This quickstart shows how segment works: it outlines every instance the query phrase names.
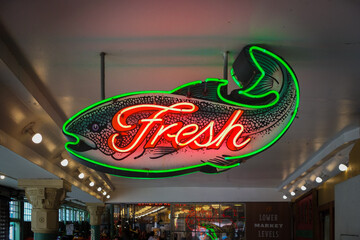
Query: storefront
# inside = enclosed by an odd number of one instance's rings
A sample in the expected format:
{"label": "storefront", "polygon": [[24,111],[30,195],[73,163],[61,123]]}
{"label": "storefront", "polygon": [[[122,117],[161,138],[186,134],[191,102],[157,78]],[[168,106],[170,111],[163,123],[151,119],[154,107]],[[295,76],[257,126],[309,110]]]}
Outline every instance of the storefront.
{"label": "storefront", "polygon": [[183,239],[198,239],[202,240],[209,239],[213,240],[218,239],[236,239],[240,240],[249,239],[290,239],[291,229],[291,205],[288,203],[171,203],[141,203],[137,204],[127,204],[115,205],[114,220],[117,225],[117,232],[120,236],[129,234],[132,239],[147,239],[149,234],[153,231],[160,239],[182,240]]}

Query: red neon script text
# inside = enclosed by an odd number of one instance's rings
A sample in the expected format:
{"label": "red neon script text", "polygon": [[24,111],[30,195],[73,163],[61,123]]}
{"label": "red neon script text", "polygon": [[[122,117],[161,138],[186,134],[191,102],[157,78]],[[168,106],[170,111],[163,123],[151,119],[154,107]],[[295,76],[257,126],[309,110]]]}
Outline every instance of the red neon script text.
{"label": "red neon script text", "polygon": [[[170,113],[189,114],[196,112],[199,108],[191,103],[183,102],[168,106],[164,106],[153,104],[145,104],[128,107],[121,110],[113,116],[112,124],[117,133],[112,134],[108,140],[109,147],[117,152],[123,153],[135,151],[141,145],[145,139],[148,139],[144,148],[154,148],[161,139],[163,138],[170,142],[174,148],[178,149],[183,147],[188,146],[192,149],[208,148],[214,149],[218,149],[227,138],[226,144],[229,149],[235,151],[241,149],[249,143],[250,138],[243,139],[241,135],[244,129],[242,124],[237,123],[243,112],[242,110],[235,110],[218,133],[214,134],[214,121],[210,121],[207,125],[201,128],[195,123],[185,125],[181,122],[177,122],[169,125],[164,124],[163,116]],[[143,111],[155,111],[149,117],[139,120],[138,123],[140,127],[131,141],[126,147],[119,147],[116,143],[118,135],[126,135],[126,132],[135,128],[138,124],[128,125],[126,120],[133,114],[139,113]],[[157,125],[157,128],[153,135],[148,137],[149,132]]]}

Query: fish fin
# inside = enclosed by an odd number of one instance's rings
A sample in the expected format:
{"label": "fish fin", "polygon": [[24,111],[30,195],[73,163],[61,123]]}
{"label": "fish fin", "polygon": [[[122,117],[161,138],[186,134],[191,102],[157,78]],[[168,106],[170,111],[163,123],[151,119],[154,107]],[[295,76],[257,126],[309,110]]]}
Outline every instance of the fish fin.
{"label": "fish fin", "polygon": [[206,162],[208,162],[221,166],[225,166],[229,165],[228,161],[224,159],[226,158],[221,156],[220,156],[216,156],[218,157],[211,159]]}
{"label": "fish fin", "polygon": [[155,148],[153,153],[158,156],[152,157],[149,158],[151,159],[157,159],[169,154],[171,154],[177,151],[177,150],[172,147],[158,147],[156,148]]}

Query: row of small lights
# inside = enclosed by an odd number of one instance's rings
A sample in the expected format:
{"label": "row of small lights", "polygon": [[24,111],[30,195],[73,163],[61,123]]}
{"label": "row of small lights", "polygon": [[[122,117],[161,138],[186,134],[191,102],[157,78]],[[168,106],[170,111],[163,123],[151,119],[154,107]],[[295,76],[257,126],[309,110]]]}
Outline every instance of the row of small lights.
{"label": "row of small lights", "polygon": [[[38,144],[42,142],[42,136],[40,133],[36,133],[30,128],[28,129],[26,129],[25,132],[30,133],[32,136],[32,141],[36,144]],[[61,160],[60,164],[64,167],[68,166],[69,162],[69,160],[65,158]],[[84,179],[85,175],[84,173],[80,172],[78,176],[79,179]],[[103,191],[102,194],[104,197],[105,195],[108,200],[110,197],[110,195],[105,191]],[[89,184],[90,187],[93,187],[95,184],[92,180]],[[98,192],[101,192],[103,188],[99,187],[97,189]],[[4,175],[0,175],[0,179],[4,179],[5,177]]]}
{"label": "row of small lights", "polygon": [[142,215],[134,217],[136,218],[140,218],[148,215],[156,212],[166,207],[164,206],[161,207],[156,209],[152,211]]}
{"label": "row of small lights", "polygon": [[[338,167],[341,172],[343,172],[347,170],[348,169],[347,165],[346,165],[342,163],[341,162]],[[319,184],[323,182],[323,180],[319,175],[317,178],[316,176],[315,182]],[[303,191],[306,191],[307,189],[308,188],[304,185],[299,188]],[[294,191],[290,192],[291,197],[296,195],[295,191]],[[285,201],[288,198],[284,193],[283,198]]]}

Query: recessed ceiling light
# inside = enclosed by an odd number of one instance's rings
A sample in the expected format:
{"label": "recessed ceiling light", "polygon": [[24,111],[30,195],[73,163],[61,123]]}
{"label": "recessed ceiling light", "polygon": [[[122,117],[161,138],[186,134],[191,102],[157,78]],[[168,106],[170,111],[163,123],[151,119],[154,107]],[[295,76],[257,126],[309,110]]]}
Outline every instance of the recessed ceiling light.
{"label": "recessed ceiling light", "polygon": [[5,175],[0,175],[0,179],[2,180],[5,179]]}
{"label": "recessed ceiling light", "polygon": [[295,196],[295,192],[293,191],[289,194],[291,194],[291,196]]}
{"label": "recessed ceiling light", "polygon": [[61,165],[64,167],[66,167],[68,164],[69,163],[67,159],[63,159],[61,162]]}
{"label": "recessed ceiling light", "polygon": [[283,195],[283,199],[287,199],[287,196],[285,195]]}
{"label": "recessed ceiling light", "polygon": [[303,185],[302,187],[301,185],[301,190],[304,191],[307,189],[305,185]]}
{"label": "recessed ceiling light", "polygon": [[89,184],[89,186],[93,187],[95,184],[92,180]]}
{"label": "recessed ceiling light", "polygon": [[83,179],[85,177],[84,173],[81,173],[77,176],[81,179]]}
{"label": "recessed ceiling light", "polygon": [[110,197],[110,195],[106,195],[108,196],[105,198],[109,199]]}
{"label": "recessed ceiling light", "polygon": [[102,189],[101,187],[98,187],[97,190],[98,191],[100,192]]}
{"label": "recessed ceiling light", "polygon": [[108,193],[104,191],[103,194],[104,196]]}

